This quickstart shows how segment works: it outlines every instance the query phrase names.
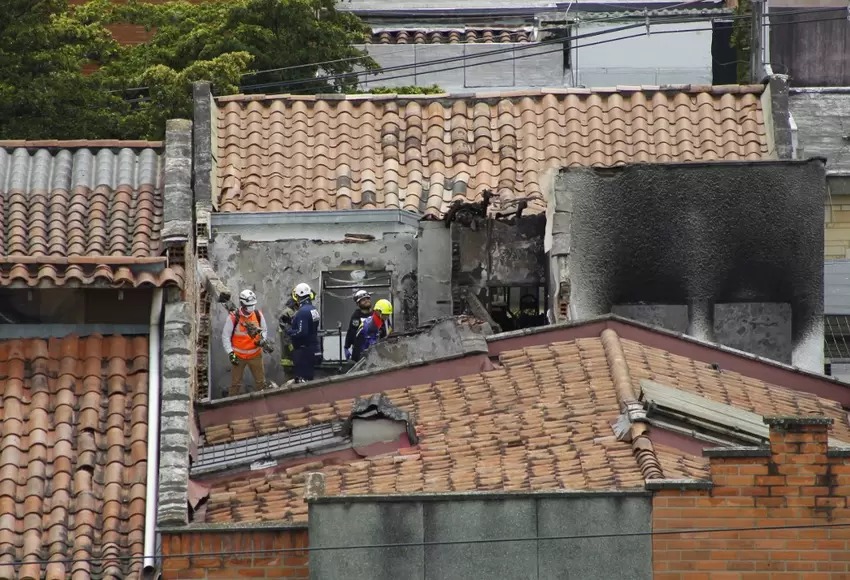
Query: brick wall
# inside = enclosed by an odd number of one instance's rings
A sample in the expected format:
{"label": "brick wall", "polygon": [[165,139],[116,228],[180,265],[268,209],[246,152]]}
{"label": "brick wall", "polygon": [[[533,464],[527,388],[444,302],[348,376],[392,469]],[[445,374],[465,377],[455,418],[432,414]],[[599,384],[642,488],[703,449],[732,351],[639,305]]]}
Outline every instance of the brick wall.
{"label": "brick wall", "polygon": [[281,549],[304,548],[308,546],[308,534],[306,528],[266,530],[162,531],[162,580],[204,579],[230,579],[235,580],[248,578],[309,579],[307,551],[272,551]]}
{"label": "brick wall", "polygon": [[[712,485],[687,490],[660,482],[653,500],[653,563],[655,580],[742,580],[827,579],[850,578],[850,527],[769,530],[764,528],[783,526],[806,526],[850,522],[847,499],[850,492],[850,461],[846,452],[827,450],[827,433],[831,419],[819,418],[766,418],[770,431],[770,448],[738,448],[708,451]],[[732,531],[717,533],[657,534],[666,530],[703,528],[761,528],[753,531]]]}
{"label": "brick wall", "polygon": [[841,259],[850,258],[850,196],[837,195],[827,197],[825,211],[825,259]]}

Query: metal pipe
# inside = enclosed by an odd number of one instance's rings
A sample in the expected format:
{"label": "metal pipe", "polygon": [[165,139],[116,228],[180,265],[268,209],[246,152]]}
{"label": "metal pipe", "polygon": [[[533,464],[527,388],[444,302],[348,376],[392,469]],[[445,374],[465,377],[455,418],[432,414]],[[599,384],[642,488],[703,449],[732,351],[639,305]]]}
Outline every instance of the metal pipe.
{"label": "metal pipe", "polygon": [[156,522],[158,487],[160,414],[160,331],[163,301],[163,290],[158,288],[153,291],[150,319],[149,342],[149,359],[148,426],[146,489],[143,555],[143,574],[155,571],[156,553]]}

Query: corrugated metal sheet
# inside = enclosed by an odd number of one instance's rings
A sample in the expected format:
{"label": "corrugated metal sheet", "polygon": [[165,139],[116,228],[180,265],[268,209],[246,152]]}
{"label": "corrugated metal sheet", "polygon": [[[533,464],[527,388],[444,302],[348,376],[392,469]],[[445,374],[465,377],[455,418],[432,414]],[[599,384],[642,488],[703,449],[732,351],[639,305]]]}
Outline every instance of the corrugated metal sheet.
{"label": "corrugated metal sheet", "polygon": [[827,158],[826,168],[828,173],[843,172],[850,173],[850,129],[850,89],[845,92],[822,92],[814,89],[801,92],[792,91],[789,102],[791,112],[798,129],[799,150],[797,154],[799,158],[804,158],[817,156]]}
{"label": "corrugated metal sheet", "polygon": [[826,260],[824,268],[824,285],[825,289],[824,310],[826,315],[850,315],[850,260]]}

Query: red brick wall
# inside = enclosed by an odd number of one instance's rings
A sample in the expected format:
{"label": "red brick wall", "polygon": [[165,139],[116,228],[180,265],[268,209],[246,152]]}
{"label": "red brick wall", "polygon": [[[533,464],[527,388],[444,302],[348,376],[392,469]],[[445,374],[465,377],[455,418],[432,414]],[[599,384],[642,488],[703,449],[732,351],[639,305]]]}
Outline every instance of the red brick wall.
{"label": "red brick wall", "polygon": [[260,553],[264,551],[292,548],[306,548],[308,544],[307,528],[286,530],[258,530],[170,532],[162,531],[162,580],[205,579],[230,579],[235,580],[247,578],[309,579],[307,551],[296,551]]}
{"label": "red brick wall", "polygon": [[768,580],[803,579],[808,580],[850,578],[850,527],[770,530],[765,527],[831,524],[850,521],[847,499],[850,492],[850,459],[827,456],[827,424],[797,424],[786,422],[780,425],[771,425],[770,453],[763,457],[711,457],[710,469],[714,488],[704,491],[661,490],[656,492],[653,501],[653,531],[708,528],[763,528],[753,531],[732,531],[720,533],[653,535],[654,580]]}

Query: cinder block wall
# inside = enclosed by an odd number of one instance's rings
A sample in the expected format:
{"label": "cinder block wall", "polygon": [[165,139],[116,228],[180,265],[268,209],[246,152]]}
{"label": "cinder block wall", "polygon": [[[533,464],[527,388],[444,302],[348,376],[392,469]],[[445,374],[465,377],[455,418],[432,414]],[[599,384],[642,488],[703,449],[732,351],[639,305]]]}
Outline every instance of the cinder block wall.
{"label": "cinder block wall", "polygon": [[850,258],[850,196],[834,195],[827,198],[825,209],[825,250],[824,255],[825,259],[841,259]]}
{"label": "cinder block wall", "polygon": [[[762,449],[728,449],[711,457],[710,469],[713,485],[710,490],[686,491],[669,489],[656,492],[653,501],[653,564],[655,580],[748,579],[760,580],[850,578],[850,527],[835,524],[850,523],[848,500],[850,492],[850,452],[827,449],[827,434],[831,419],[819,418],[782,418],[770,421],[770,447]],[[668,530],[706,528],[736,530],[717,533],[663,534]]]}
{"label": "cinder block wall", "polygon": [[286,529],[253,529],[190,530],[162,532],[162,580],[264,578],[284,578],[292,580],[309,580],[308,552],[296,549],[308,547],[308,536],[307,527]]}

